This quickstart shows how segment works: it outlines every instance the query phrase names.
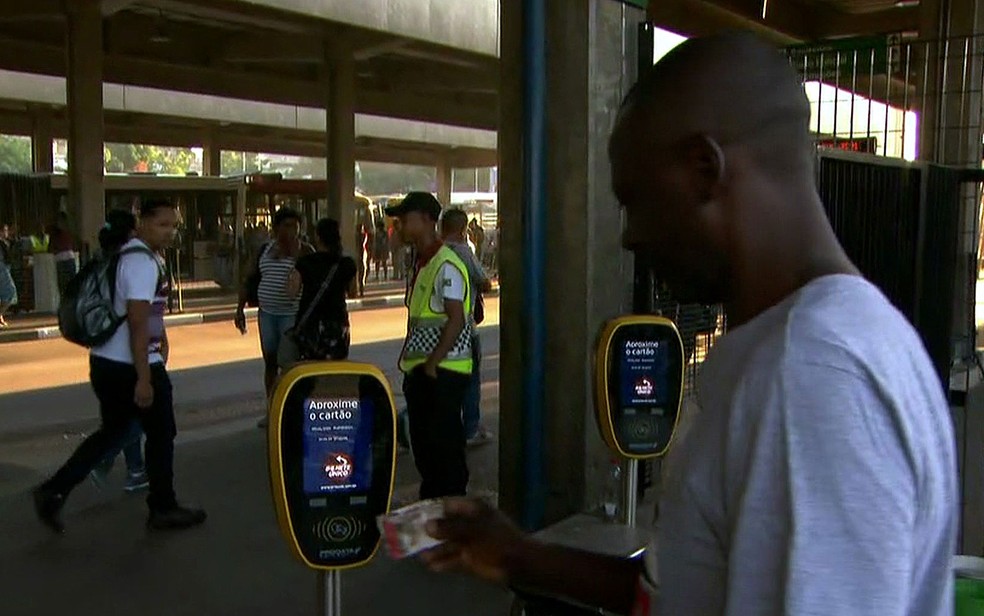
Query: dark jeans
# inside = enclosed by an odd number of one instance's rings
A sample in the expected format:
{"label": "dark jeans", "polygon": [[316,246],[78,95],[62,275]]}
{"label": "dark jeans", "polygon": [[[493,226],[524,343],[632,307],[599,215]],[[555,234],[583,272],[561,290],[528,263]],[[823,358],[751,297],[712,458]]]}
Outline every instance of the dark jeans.
{"label": "dark jeans", "polygon": [[404,390],[409,418],[411,445],[416,466],[421,476],[420,499],[426,499],[465,494],[469,477],[465,449],[466,445],[461,413],[463,400],[471,378],[466,375],[438,369],[437,379],[431,379],[425,374],[422,367],[418,367],[405,377]]}
{"label": "dark jeans", "polygon": [[108,467],[112,466],[121,452],[123,453],[127,470],[130,475],[137,475],[145,472],[142,443],[143,431],[141,423],[138,419],[133,419],[123,440],[113,447],[101,463]]}
{"label": "dark jeans", "polygon": [[481,414],[480,410],[481,394],[481,341],[480,336],[476,334],[471,337],[473,364],[473,370],[466,393],[462,409],[464,428],[466,439],[474,438],[479,432],[481,425]]}
{"label": "dark jeans", "polygon": [[174,507],[176,502],[173,486],[173,456],[176,431],[174,418],[171,381],[163,364],[152,364],[151,371],[154,399],[151,408],[141,409],[133,402],[137,377],[135,367],[90,355],[90,381],[100,404],[101,426],[80,445],[69,459],[43,487],[48,490],[67,496],[109,453],[116,450],[125,440],[135,419],[139,419],[146,435],[145,455],[150,492],[147,501],[151,510],[166,510]]}

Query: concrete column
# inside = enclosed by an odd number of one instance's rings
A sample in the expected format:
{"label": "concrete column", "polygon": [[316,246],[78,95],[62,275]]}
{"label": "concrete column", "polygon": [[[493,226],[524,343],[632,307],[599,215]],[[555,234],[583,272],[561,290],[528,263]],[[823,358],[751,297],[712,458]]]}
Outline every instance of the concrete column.
{"label": "concrete column", "polygon": [[105,216],[104,188],[103,179],[104,174],[103,65],[103,41],[102,18],[99,0],[77,0],[66,4],[68,15],[68,27],[67,108],[69,128],[68,147],[69,203],[71,219],[85,250],[97,247],[97,235]]}
{"label": "concrete column", "polygon": [[[546,289],[550,310],[547,326],[546,399],[546,520],[547,524],[579,511],[593,509],[600,503],[609,456],[595,427],[590,364],[597,332],[606,320],[631,310],[632,259],[620,246],[622,223],[617,202],[611,192],[607,151],[608,137],[623,95],[634,80],[636,57],[636,27],[645,18],[644,11],[613,0],[547,0],[548,118],[548,202],[551,209],[546,258]],[[522,15],[520,2],[501,3],[500,11],[502,75],[499,146],[502,304],[500,374],[500,506],[514,516],[521,508],[521,375],[528,369],[521,354],[522,272],[522,152],[523,137],[519,132],[522,115]]]}
{"label": "concrete column", "polygon": [[203,154],[203,175],[215,177],[221,176],[221,149],[216,146],[214,135],[210,132],[205,135],[202,142]]}
{"label": "concrete column", "polygon": [[453,168],[447,156],[442,155],[439,159],[436,169],[436,177],[437,197],[443,207],[448,207],[451,203],[451,195],[453,191]]}
{"label": "concrete column", "polygon": [[35,109],[32,114],[32,150],[33,172],[38,173],[52,173],[54,169],[53,150],[53,134],[51,113],[43,109]]}
{"label": "concrete column", "polygon": [[356,221],[354,208],[355,176],[355,70],[351,48],[340,44],[329,50],[328,61],[327,136],[328,140],[327,175],[329,188],[328,201],[329,216],[339,221],[345,254],[356,255]]}

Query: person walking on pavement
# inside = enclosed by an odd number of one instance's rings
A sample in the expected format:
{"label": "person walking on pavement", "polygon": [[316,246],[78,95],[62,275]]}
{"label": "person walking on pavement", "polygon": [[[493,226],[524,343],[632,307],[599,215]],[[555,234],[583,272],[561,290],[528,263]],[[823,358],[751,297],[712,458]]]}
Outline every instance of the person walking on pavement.
{"label": "person walking on pavement", "polygon": [[146,437],[146,465],[150,483],[147,503],[150,511],[146,526],[154,530],[183,529],[201,524],[207,518],[204,510],[178,505],[173,486],[173,464],[175,428],[171,382],[166,367],[170,349],[163,320],[169,288],[162,261],[158,254],[172,242],[177,222],[177,213],[171,201],[149,200],[142,205],[138,234],[121,249],[139,249],[121,257],[116,275],[114,301],[117,314],[126,315],[126,321],[105,344],[90,351],[90,382],[100,404],[101,426],[80,445],[66,463],[48,480],[35,489],[33,494],[36,513],[43,524],[58,534],[64,532],[61,511],[72,489],[125,438],[135,417],[141,421]]}
{"label": "person walking on pavement", "polygon": [[5,318],[7,311],[18,302],[17,289],[11,273],[12,253],[10,226],[3,223],[0,227],[0,328],[7,328],[8,324]]}
{"label": "person walking on pavement", "polygon": [[[465,240],[468,222],[467,214],[461,209],[453,209],[445,212],[441,220],[441,233],[444,244],[454,252],[467,268],[470,286],[474,297],[472,317],[476,326],[484,319],[484,306],[481,294],[491,291],[491,282],[485,273],[476,255]],[[473,368],[462,411],[465,435],[467,444],[474,445],[488,442],[493,435],[482,425],[480,408],[481,398],[481,340],[477,328],[473,329],[472,346]]]}
{"label": "person walking on pavement", "polygon": [[[245,306],[251,299],[258,304],[258,326],[261,351],[264,364],[264,382],[267,401],[271,396],[279,374],[278,353],[281,341],[287,331],[294,326],[298,308],[298,298],[288,295],[288,280],[297,260],[301,257],[315,252],[313,248],[299,239],[301,220],[300,213],[288,208],[281,208],[273,216],[273,240],[263,247],[241,290],[234,324],[243,336],[247,333]],[[269,423],[266,413],[257,424],[261,429]]]}
{"label": "person walking on pavement", "polygon": [[[298,320],[294,330],[293,340],[286,343],[295,345],[293,352],[297,354],[290,363],[302,360],[347,359],[350,346],[350,322],[347,308],[346,297],[354,298],[357,294],[356,265],[354,259],[343,255],[339,223],[335,220],[326,218],[319,221],[316,227],[317,252],[300,258],[289,277],[287,292],[290,297],[299,297]],[[300,322],[310,310],[310,315],[304,324]],[[304,348],[299,348],[302,341],[307,343]]]}
{"label": "person walking on pavement", "polygon": [[390,257],[389,250],[389,238],[384,220],[381,218],[375,221],[374,232],[372,237],[373,245],[373,258],[376,277],[376,282],[385,282],[388,278],[388,269]]}
{"label": "person walking on pavement", "polygon": [[[94,482],[101,490],[107,483],[107,477],[120,453],[123,453],[127,474],[123,491],[131,493],[149,488],[149,479],[146,473],[142,449],[143,430],[139,419],[135,418],[130,422],[130,428],[124,437],[89,474]],[[133,239],[136,232],[136,217],[128,211],[116,209],[109,212],[104,227],[100,230],[99,237],[100,249],[104,255],[119,252],[126,243]]]}
{"label": "person walking on pavement", "polygon": [[711,350],[699,375],[697,412],[688,412],[663,467],[663,487],[657,538],[641,560],[610,557],[542,543],[526,537],[487,504],[467,499],[448,499],[445,519],[428,529],[445,543],[424,557],[438,570],[459,566],[527,591],[621,614],[673,616],[807,615],[870,616],[951,616],[954,612],[954,556],[960,498],[952,420],[940,380],[917,332],[876,287],[864,279],[839,243],[817,192],[810,105],[799,77],[782,52],[745,32],[685,41],[642,75],[622,104],[609,145],[613,189],[626,214],[624,246],[651,258],[657,278],[665,279],[681,301],[726,305],[729,331]]}
{"label": "person walking on pavement", "polygon": [[404,376],[404,391],[407,405],[411,445],[416,466],[422,478],[419,495],[423,499],[465,494],[469,476],[465,451],[466,445],[461,411],[473,367],[471,346],[472,334],[472,295],[466,266],[451,249],[441,243],[436,228],[442,207],[431,193],[410,192],[398,206],[387,208],[386,215],[399,218],[404,239],[416,248],[417,257],[408,304],[409,314],[407,334],[399,364]]}

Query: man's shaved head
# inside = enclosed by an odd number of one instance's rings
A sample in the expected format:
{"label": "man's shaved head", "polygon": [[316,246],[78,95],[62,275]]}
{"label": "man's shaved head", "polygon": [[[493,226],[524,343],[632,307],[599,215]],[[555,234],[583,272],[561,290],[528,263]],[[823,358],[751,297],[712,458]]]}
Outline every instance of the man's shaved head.
{"label": "man's shaved head", "polygon": [[[704,134],[723,144],[754,138],[764,132],[774,132],[778,129],[790,136],[798,132],[803,145],[809,138],[810,105],[798,76],[780,51],[746,32],[713,37],[691,39],[680,44],[640,77],[623,102],[622,112],[662,120],[663,137],[681,137],[687,134]],[[672,117],[654,118],[656,111],[672,111]]]}
{"label": "man's shaved head", "polygon": [[624,100],[610,143],[614,189],[627,214],[626,245],[632,250],[649,253],[658,273],[682,299],[707,302],[729,301],[733,296],[737,254],[749,239],[745,230],[754,217],[794,216],[794,212],[774,212],[766,216],[759,201],[791,186],[812,187],[813,146],[809,129],[810,105],[797,75],[781,52],[750,34],[740,33],[687,40],[643,74]]}

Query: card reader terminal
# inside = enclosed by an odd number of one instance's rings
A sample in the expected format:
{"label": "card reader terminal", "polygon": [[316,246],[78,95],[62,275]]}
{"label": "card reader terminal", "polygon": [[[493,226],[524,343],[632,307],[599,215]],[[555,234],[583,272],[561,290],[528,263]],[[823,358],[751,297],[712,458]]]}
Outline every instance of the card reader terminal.
{"label": "card reader terminal", "polygon": [[268,437],[270,473],[278,523],[294,555],[310,568],[328,570],[358,566],[369,561],[378,547],[380,536],[375,522],[376,516],[388,512],[393,487],[395,458],[395,407],[389,384],[377,367],[366,364],[329,361],[298,364],[283,375],[272,400]]}
{"label": "card reader terminal", "polygon": [[645,459],[663,455],[670,445],[680,412],[683,386],[684,352],[680,335],[673,321],[662,317],[643,315],[621,317],[606,324],[599,339],[594,365],[597,421],[605,443],[616,453],[629,459]]}

